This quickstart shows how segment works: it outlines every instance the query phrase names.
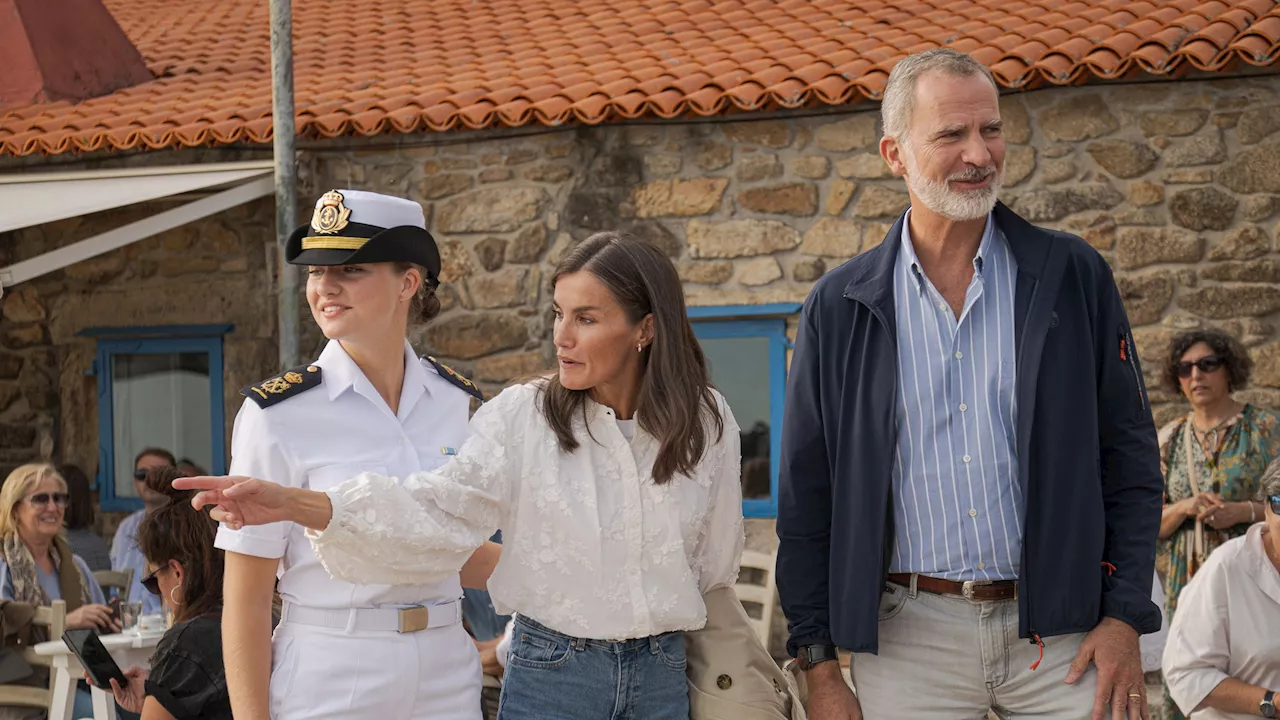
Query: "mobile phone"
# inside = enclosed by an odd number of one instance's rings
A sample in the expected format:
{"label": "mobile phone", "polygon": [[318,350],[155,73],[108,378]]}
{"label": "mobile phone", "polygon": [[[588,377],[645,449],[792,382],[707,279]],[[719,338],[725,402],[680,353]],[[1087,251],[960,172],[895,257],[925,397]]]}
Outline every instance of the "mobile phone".
{"label": "mobile phone", "polygon": [[94,685],[109,692],[111,691],[110,679],[114,678],[122,688],[127,687],[127,680],[117,664],[93,630],[89,629],[69,629],[64,632],[63,641],[74,653],[89,676]]}

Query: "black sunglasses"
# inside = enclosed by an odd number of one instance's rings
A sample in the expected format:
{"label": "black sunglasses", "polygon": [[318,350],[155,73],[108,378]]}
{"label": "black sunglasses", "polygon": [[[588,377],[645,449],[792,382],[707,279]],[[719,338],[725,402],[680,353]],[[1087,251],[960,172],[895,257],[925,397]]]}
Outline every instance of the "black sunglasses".
{"label": "black sunglasses", "polygon": [[1209,355],[1193,362],[1185,361],[1174,364],[1174,368],[1178,376],[1182,378],[1187,378],[1191,376],[1193,367],[1198,368],[1201,372],[1206,374],[1211,373],[1221,368],[1225,362],[1219,355]]}
{"label": "black sunglasses", "polygon": [[152,572],[140,581],[146,590],[152,594],[158,596],[161,594],[157,575],[164,567],[158,567]]}
{"label": "black sunglasses", "polygon": [[65,507],[69,501],[69,495],[66,493],[38,493],[27,498],[27,502],[32,505],[43,506],[48,505],[51,501],[61,507]]}
{"label": "black sunglasses", "polygon": [[1268,498],[1268,501],[1273,514],[1280,515],[1280,495],[1273,495]]}

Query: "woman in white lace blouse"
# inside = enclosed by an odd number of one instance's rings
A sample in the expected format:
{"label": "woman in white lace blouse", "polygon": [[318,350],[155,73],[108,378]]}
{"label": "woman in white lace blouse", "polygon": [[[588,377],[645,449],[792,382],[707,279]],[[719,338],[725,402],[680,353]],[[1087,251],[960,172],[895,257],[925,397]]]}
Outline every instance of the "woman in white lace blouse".
{"label": "woman in white lace blouse", "polygon": [[243,477],[183,479],[179,487],[204,489],[192,503],[218,505],[213,515],[234,527],[287,520],[305,526],[319,560],[335,578],[360,583],[423,583],[454,572],[500,526],[505,548],[488,586],[499,613],[517,613],[499,715],[500,719],[629,717],[644,720],[687,718],[689,712],[682,631],[700,628],[706,620],[702,593],[736,581],[743,542],[739,429],[722,396],[710,386],[705,358],[688,322],[681,285],[671,260],[653,245],[613,233],[599,233],[567,255],[553,278],[558,374],[509,388],[477,410],[458,456],[437,471],[415,473],[402,481],[365,473],[322,494]]}

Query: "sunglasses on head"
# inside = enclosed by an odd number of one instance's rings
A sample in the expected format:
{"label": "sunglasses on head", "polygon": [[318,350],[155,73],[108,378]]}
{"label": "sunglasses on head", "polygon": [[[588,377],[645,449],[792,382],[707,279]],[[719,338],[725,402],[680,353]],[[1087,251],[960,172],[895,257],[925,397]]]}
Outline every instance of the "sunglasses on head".
{"label": "sunglasses on head", "polygon": [[40,506],[45,506],[52,502],[61,507],[65,507],[69,501],[69,495],[66,493],[39,493],[26,498],[29,504]]}
{"label": "sunglasses on head", "polygon": [[1193,362],[1187,361],[1183,361],[1175,364],[1174,368],[1178,376],[1182,378],[1187,378],[1191,376],[1193,368],[1197,368],[1203,373],[1211,373],[1221,368],[1225,362],[1219,355],[1209,355]]}
{"label": "sunglasses on head", "polygon": [[163,568],[163,566],[157,568],[141,580],[141,583],[146,590],[152,594],[159,596],[161,593],[157,575]]}

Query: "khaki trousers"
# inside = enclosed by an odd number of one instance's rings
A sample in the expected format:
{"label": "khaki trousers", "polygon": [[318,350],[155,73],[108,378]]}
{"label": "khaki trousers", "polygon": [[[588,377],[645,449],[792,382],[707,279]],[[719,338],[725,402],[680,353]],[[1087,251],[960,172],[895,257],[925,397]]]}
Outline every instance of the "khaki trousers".
{"label": "khaki trousers", "polygon": [[1018,636],[1018,601],[972,602],[960,597],[938,595],[889,583],[881,600],[879,622],[879,654],[857,653],[852,656],[851,677],[866,720],[894,720],[902,718],[944,718],[948,720],[985,720],[992,711],[1001,719],[1034,718],[1057,720],[1089,719],[1098,675],[1093,665],[1074,686],[1063,682],[1085,634],[1044,638],[1044,656],[1034,672],[1028,668],[1039,656],[1039,647]]}

